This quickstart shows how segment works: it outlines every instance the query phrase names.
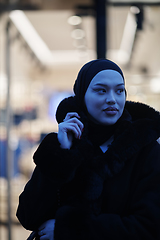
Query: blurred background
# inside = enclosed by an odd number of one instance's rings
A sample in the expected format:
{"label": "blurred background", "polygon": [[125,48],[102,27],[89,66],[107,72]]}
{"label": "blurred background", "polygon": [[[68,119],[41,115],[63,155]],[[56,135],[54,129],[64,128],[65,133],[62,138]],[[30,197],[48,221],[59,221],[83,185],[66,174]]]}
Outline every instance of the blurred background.
{"label": "blurred background", "polygon": [[128,96],[128,100],[144,102],[160,112],[160,1],[138,0],[133,1],[127,0],[42,0],[0,0],[0,7],[0,240],[19,240],[26,239],[30,233],[21,226],[16,218],[16,212],[19,194],[23,191],[24,186],[31,176],[34,166],[32,156],[38,145],[47,133],[58,130],[55,118],[56,107],[63,98],[73,94],[72,87],[81,66],[89,60],[106,57],[116,62],[124,71]]}

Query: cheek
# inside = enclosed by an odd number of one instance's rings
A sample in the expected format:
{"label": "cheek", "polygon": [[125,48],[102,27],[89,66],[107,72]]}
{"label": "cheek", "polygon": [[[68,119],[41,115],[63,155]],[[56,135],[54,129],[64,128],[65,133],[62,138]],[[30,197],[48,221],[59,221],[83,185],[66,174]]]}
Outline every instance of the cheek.
{"label": "cheek", "polygon": [[95,109],[95,105],[94,101],[91,100],[93,99],[89,99],[87,102],[86,106],[88,111],[88,112],[93,111],[94,107]]}
{"label": "cheek", "polygon": [[125,95],[124,98],[122,98],[119,102],[122,112],[123,112],[125,105],[126,99]]}
{"label": "cheek", "polygon": [[92,94],[88,93],[85,95],[85,100],[84,98],[85,102],[85,103],[87,110],[92,109],[95,105],[95,98]]}
{"label": "cheek", "polygon": [[95,118],[95,113],[97,115],[98,114],[97,110],[98,111],[101,109],[100,104],[97,100],[95,102],[95,97],[90,97],[88,100],[86,97],[86,107],[89,114],[93,117],[94,116]]}
{"label": "cheek", "polygon": [[126,99],[126,95],[124,94],[117,96],[117,103],[118,101],[120,105],[125,105]]}
{"label": "cheek", "polygon": [[121,106],[124,106],[126,101],[125,97],[121,99],[120,102]]}
{"label": "cheek", "polygon": [[100,109],[100,108],[102,104],[102,100],[99,99],[94,96],[95,97],[90,98],[87,103],[89,109],[94,109],[94,107],[96,111],[96,109]]}

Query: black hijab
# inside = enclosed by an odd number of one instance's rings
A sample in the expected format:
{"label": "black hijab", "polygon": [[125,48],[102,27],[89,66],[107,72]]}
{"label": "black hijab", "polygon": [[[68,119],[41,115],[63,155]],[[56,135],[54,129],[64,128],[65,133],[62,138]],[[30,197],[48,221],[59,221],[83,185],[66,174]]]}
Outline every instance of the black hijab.
{"label": "black hijab", "polygon": [[[92,117],[87,118],[89,117],[84,101],[84,97],[88,87],[95,75],[104,70],[112,70],[116,71],[120,73],[124,80],[124,76],[122,71],[117,64],[107,59],[96,59],[98,60],[93,60],[87,63],[81,68],[79,72],[73,88],[75,95],[74,97],[70,97],[63,100],[62,101],[57,108],[56,117],[58,123],[62,122],[68,112],[78,112],[82,119],[81,119],[87,128],[87,133],[88,137],[92,142],[94,145],[98,145],[99,146],[106,141],[113,135],[114,135],[115,129],[118,127],[119,119],[116,124],[107,126],[95,123],[92,119]],[[119,118],[122,119],[123,117]]]}
{"label": "black hijab", "polygon": [[96,59],[98,60],[93,60],[87,63],[81,68],[79,72],[73,88],[77,100],[80,104],[81,105],[83,101],[84,103],[84,97],[88,87],[95,75],[104,70],[114,70],[120,73],[123,79],[124,79],[124,76],[122,71],[117,64],[107,59]]}

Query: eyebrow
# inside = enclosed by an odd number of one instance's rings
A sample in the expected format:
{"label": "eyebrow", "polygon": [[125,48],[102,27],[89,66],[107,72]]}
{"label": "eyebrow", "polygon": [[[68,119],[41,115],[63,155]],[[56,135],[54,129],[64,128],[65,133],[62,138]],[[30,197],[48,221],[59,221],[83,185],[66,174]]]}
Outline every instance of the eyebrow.
{"label": "eyebrow", "polygon": [[[109,85],[101,83],[97,83],[93,86],[107,86]],[[123,85],[124,87],[124,83],[119,83],[121,84],[117,84],[116,87],[118,86],[122,86]]]}

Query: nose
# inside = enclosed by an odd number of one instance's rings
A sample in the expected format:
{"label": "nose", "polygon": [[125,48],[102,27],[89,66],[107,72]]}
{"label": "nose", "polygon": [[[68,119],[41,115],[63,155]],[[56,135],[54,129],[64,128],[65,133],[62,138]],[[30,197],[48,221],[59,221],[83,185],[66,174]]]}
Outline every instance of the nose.
{"label": "nose", "polygon": [[106,103],[109,104],[115,104],[116,102],[116,100],[113,92],[111,90],[110,93],[107,94],[106,99]]}

